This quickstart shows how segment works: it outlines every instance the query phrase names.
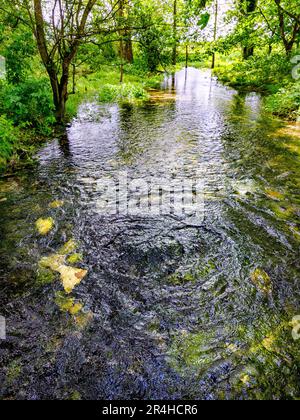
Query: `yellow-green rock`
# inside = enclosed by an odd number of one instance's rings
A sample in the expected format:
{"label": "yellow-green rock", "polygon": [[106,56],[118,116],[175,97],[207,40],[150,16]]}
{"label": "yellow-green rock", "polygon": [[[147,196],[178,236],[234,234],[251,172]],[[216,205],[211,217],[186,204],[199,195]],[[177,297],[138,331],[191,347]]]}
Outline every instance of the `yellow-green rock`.
{"label": "yellow-green rock", "polygon": [[36,229],[38,230],[39,234],[44,236],[46,235],[53,229],[54,225],[54,220],[50,217],[48,218],[41,218],[36,221]]}
{"label": "yellow-green rock", "polygon": [[63,285],[64,289],[65,289],[66,293],[71,293],[75,287],[79,284],[86,275],[87,274],[87,270],[80,269],[67,266],[63,265],[65,266],[61,266],[59,271]]}

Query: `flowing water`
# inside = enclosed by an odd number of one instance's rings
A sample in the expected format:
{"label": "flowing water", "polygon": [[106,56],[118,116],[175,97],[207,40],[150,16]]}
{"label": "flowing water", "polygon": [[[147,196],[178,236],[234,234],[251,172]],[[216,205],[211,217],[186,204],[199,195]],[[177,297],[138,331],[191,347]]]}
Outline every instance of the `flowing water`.
{"label": "flowing water", "polygon": [[[242,95],[219,84],[208,72],[189,69],[166,79],[162,90],[152,93],[150,101],[142,105],[110,105],[84,104],[64,139],[52,140],[39,152],[37,165],[31,170],[0,181],[0,314],[6,318],[6,340],[0,341],[0,398],[129,399],[299,398],[300,348],[296,315],[300,315],[299,252],[300,232],[300,178],[300,142],[297,131],[267,117],[261,110],[261,98],[255,94]],[[122,171],[129,179],[170,178],[191,179],[196,176],[203,181],[204,210],[199,219],[192,222],[171,213],[107,214],[98,212],[99,180],[116,177]],[[61,265],[80,269],[77,286],[64,291]],[[39,235],[35,221],[50,218],[49,234]]]}

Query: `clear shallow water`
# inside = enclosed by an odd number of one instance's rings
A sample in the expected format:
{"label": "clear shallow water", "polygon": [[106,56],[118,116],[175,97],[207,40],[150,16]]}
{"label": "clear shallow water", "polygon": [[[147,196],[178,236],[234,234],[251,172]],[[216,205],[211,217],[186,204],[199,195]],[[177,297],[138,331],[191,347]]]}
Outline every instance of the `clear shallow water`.
{"label": "clear shallow water", "polygon": [[[33,170],[0,181],[0,292],[1,314],[7,318],[7,340],[0,343],[0,394],[2,398],[100,398],[104,399],[163,398],[299,398],[299,376],[300,342],[292,339],[292,317],[300,315],[299,256],[299,164],[299,138],[261,113],[260,97],[253,94],[243,96],[221,85],[207,72],[190,69],[166,80],[162,91],[153,92],[152,100],[142,106],[128,106],[84,104],[64,139],[52,141],[40,151],[38,163]],[[126,171],[129,178],[202,177],[205,183],[205,219],[193,225],[172,216],[104,216],[97,213],[96,208],[99,192],[96,187],[98,179],[117,176],[120,171]],[[65,294],[58,275],[39,266],[42,258],[56,253],[70,238],[77,241],[82,260],[75,263],[76,267],[88,270],[88,274],[70,295]],[[44,238],[35,229],[36,219],[53,217],[55,228]],[[64,205],[54,208],[49,205],[56,200],[62,200]]]}

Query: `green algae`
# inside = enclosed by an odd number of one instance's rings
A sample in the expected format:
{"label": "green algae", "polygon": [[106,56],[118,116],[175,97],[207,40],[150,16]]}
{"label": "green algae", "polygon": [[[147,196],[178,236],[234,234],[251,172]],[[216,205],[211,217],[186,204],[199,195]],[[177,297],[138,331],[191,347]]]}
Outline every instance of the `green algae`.
{"label": "green algae", "polygon": [[59,249],[58,254],[63,255],[67,255],[73,253],[78,247],[78,243],[73,239],[71,239],[66,243]]}
{"label": "green algae", "polygon": [[194,333],[190,333],[185,331],[178,335],[174,338],[169,352],[170,362],[173,368],[179,372],[181,372],[187,368],[196,368],[199,372],[208,368],[213,362],[219,358],[219,354],[213,351],[214,343],[213,345],[214,334],[205,331]]}
{"label": "green algae", "polygon": [[82,330],[86,328],[93,318],[93,312],[84,310],[84,305],[73,297],[68,296],[68,294],[60,291],[61,292],[56,292],[55,297],[55,302],[61,312],[71,315],[73,322],[77,329]]}
{"label": "green algae", "polygon": [[257,268],[251,275],[251,279],[252,283],[256,286],[259,291],[265,294],[271,294],[273,289],[272,281],[271,280],[268,274],[263,270],[259,268]]}
{"label": "green algae", "polygon": [[82,262],[83,258],[83,255],[79,253],[74,253],[76,254],[72,254],[67,258],[67,262],[72,265]]}
{"label": "green algae", "polygon": [[69,399],[70,400],[76,401],[80,401],[82,399],[81,394],[77,391],[73,391],[70,396]]}
{"label": "green algae", "polygon": [[196,283],[198,280],[203,278],[207,276],[213,271],[217,268],[216,267],[215,263],[211,260],[203,264],[200,264],[191,269],[187,272],[183,273],[182,272],[178,272],[174,273],[168,277],[168,282],[173,285],[182,285],[188,283]]}
{"label": "green algae", "polygon": [[7,366],[6,379],[9,385],[10,384],[11,384],[19,378],[23,370],[21,362],[18,360],[14,360]]}
{"label": "green algae", "polygon": [[48,217],[50,218],[41,218],[37,220],[35,226],[40,235],[45,236],[53,229],[55,223],[53,219],[54,218]]}
{"label": "green algae", "polygon": [[56,209],[60,208],[64,205],[64,201],[62,200],[56,200],[52,202],[49,205],[50,208],[52,209]]}
{"label": "green algae", "polygon": [[62,312],[67,312],[72,315],[76,315],[83,309],[83,305],[80,303],[75,301],[75,299],[67,296],[62,292],[57,292],[55,295],[55,302]]}
{"label": "green algae", "polygon": [[46,285],[52,283],[56,278],[55,274],[50,270],[46,268],[40,267],[39,268],[37,274],[37,283],[41,285]]}

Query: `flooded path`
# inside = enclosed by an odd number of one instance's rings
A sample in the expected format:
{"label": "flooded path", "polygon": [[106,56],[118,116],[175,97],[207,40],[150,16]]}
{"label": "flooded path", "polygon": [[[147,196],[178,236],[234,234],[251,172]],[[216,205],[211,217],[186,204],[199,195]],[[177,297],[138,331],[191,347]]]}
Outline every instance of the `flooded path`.
{"label": "flooded path", "polygon": [[[0,342],[0,398],[119,399],[154,399],[299,398],[300,342],[295,340],[297,330],[294,317],[300,314],[299,250],[300,234],[300,139],[261,112],[261,99],[255,94],[242,95],[219,84],[208,72],[189,69],[165,80],[163,91],[153,92],[151,101],[141,106],[84,104],[64,139],[51,141],[40,151],[37,166],[32,170],[0,181],[0,314],[6,318],[7,338]],[[200,217],[192,223],[167,212],[159,213],[119,214],[99,213],[99,180],[116,178],[121,171],[129,180],[154,178],[163,179],[202,179],[204,206]],[[159,191],[157,199],[165,193]]]}

